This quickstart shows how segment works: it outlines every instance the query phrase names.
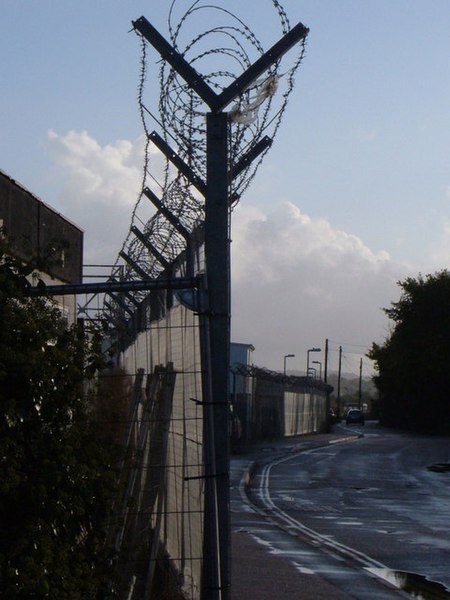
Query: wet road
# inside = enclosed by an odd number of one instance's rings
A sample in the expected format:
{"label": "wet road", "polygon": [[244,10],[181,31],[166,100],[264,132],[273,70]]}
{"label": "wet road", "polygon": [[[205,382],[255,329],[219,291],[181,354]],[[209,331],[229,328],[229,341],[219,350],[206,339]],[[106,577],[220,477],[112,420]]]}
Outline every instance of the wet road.
{"label": "wet road", "polygon": [[[365,427],[353,426],[346,429],[354,433],[360,431],[365,436],[350,442],[335,444],[280,458],[263,466],[258,472],[252,487],[251,500],[258,508],[261,521],[249,523],[253,537],[296,566],[299,573],[316,573],[352,598],[450,598],[450,472],[444,469],[450,461],[450,439],[422,437],[390,432],[368,422]],[[344,434],[346,427],[336,426]]]}

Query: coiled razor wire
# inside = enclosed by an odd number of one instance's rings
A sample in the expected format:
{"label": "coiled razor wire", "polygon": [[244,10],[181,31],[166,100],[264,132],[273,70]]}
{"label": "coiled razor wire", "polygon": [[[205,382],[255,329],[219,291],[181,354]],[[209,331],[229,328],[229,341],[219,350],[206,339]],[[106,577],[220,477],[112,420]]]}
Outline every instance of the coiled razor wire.
{"label": "coiled razor wire", "polygon": [[[204,198],[182,174],[178,173],[166,158],[151,151],[149,135],[156,123],[164,139],[200,179],[206,181],[206,105],[170,65],[162,60],[159,69],[159,98],[154,108],[147,103],[146,85],[148,68],[147,44],[141,36],[141,65],[138,92],[138,104],[146,141],[145,145],[142,189],[152,189],[185,229],[192,233],[204,219]],[[213,90],[219,93],[238,77],[266,51],[252,30],[237,16],[230,11],[230,0],[211,4],[201,1],[172,0],[168,17],[169,41],[175,50],[198,71]],[[245,89],[228,109],[230,124],[229,165],[233,165],[264,135],[273,139],[278,131],[294,82],[295,74],[302,61],[305,51],[305,39],[299,43],[297,53],[288,53],[269,67],[265,75]],[[132,213],[130,229],[111,273],[111,279],[133,280],[141,278],[143,272],[150,278],[158,278],[165,266],[134,233],[137,227],[167,263],[172,263],[186,247],[186,240],[158,210],[148,217],[149,200],[141,191]],[[231,210],[252,181],[268,149],[243,169],[230,183]],[[290,21],[278,0],[267,0],[278,15],[281,36],[290,31]],[[130,264],[121,265],[124,254],[138,267],[138,271]],[[149,102],[155,101],[150,92]]]}

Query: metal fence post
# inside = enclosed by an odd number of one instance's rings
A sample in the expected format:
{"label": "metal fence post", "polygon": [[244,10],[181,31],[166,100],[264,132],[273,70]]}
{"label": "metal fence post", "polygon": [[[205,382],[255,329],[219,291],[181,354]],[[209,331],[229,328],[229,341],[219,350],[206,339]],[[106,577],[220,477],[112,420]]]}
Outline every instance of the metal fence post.
{"label": "metal fence post", "polygon": [[228,115],[222,112],[217,114],[207,113],[207,192],[205,206],[205,242],[206,272],[210,342],[210,361],[212,389],[212,412],[215,447],[213,451],[215,455],[216,480],[217,490],[218,548],[221,556],[220,565],[220,590],[213,590],[215,582],[209,581],[208,571],[205,575],[205,589],[209,588],[208,598],[218,598],[225,600],[229,597],[230,575],[229,454],[230,437],[229,432],[229,359],[230,327],[230,251],[229,228],[228,175]]}

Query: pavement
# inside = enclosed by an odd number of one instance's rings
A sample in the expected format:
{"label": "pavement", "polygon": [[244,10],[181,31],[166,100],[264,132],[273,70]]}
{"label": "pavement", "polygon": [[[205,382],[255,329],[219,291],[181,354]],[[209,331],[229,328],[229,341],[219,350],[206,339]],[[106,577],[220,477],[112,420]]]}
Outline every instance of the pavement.
{"label": "pavement", "polygon": [[252,475],[259,466],[286,454],[300,452],[313,448],[346,441],[358,436],[335,433],[327,433],[287,438],[280,440],[253,443],[241,448],[231,458],[231,600],[349,600],[350,596],[331,584],[315,573],[300,572],[294,564],[272,552],[269,547],[257,539],[255,532],[261,527],[271,527],[263,515],[252,509],[242,498],[242,490],[251,485]]}

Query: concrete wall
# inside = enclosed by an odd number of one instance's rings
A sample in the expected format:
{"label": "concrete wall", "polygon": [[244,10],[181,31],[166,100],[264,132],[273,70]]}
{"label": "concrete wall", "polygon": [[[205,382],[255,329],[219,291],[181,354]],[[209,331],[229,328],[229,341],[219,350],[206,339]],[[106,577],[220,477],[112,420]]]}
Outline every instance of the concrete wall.
{"label": "concrete wall", "polygon": [[286,377],[278,373],[273,373],[257,367],[244,365],[233,375],[238,381],[234,389],[246,389],[247,393],[237,393],[231,397],[233,408],[232,416],[233,420],[233,437],[232,441],[234,445],[241,445],[249,441],[259,439],[273,439],[286,436],[291,436],[317,432],[327,430],[327,392],[333,389],[320,382],[304,377],[300,378]]}
{"label": "concrete wall", "polygon": [[[164,316],[151,322],[147,331],[137,333],[135,340],[119,357],[121,367],[132,375],[142,368],[147,375],[151,374],[157,365],[173,365],[175,376],[166,455],[159,458],[165,465],[165,483],[153,508],[152,525],[155,529],[158,516],[157,505],[162,506],[163,514],[160,529],[160,540],[174,569],[178,574],[187,597],[193,600],[200,598],[203,547],[204,503],[205,492],[203,435],[202,372],[198,317],[191,311],[177,303]],[[151,465],[153,457],[149,455],[148,460]]]}

